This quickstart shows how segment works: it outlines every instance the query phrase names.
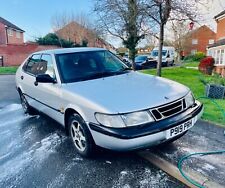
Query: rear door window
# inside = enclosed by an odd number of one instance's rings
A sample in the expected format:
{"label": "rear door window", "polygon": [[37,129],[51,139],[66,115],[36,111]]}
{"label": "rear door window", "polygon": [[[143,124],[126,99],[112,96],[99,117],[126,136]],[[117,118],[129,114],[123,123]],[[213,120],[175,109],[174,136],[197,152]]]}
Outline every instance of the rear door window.
{"label": "rear door window", "polygon": [[34,55],[30,58],[29,59],[25,67],[24,68],[25,71],[33,75],[37,75],[38,71],[38,68],[40,60],[40,54],[36,54]]}

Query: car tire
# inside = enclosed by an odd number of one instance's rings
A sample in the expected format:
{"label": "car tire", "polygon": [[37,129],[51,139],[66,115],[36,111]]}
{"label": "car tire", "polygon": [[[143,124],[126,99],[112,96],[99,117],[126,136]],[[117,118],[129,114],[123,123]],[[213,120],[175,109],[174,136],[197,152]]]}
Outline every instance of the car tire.
{"label": "car tire", "polygon": [[23,93],[20,91],[19,93],[20,97],[20,101],[24,112],[25,114],[34,115],[35,114],[34,109],[30,106]]}
{"label": "car tire", "polygon": [[172,64],[173,67],[175,64],[173,59]]}
{"label": "car tire", "polygon": [[70,138],[77,153],[84,157],[89,157],[93,156],[95,149],[95,144],[91,134],[85,122],[81,116],[77,114],[74,114],[70,116],[68,122],[68,130]]}

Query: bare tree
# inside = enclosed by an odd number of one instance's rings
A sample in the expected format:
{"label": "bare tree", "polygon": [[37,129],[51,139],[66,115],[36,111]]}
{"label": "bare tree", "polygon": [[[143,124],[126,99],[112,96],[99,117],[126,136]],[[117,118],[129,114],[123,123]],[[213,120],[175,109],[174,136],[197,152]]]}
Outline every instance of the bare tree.
{"label": "bare tree", "polygon": [[150,0],[146,0],[144,4],[143,5],[143,9],[145,9],[147,14],[150,19],[152,23],[154,23],[158,25],[159,35],[159,52],[157,70],[157,75],[161,77],[162,57],[162,50],[164,39],[164,32],[165,26],[169,20],[179,20],[181,21],[190,20],[194,21],[197,20],[197,16],[199,15],[198,9],[199,7],[199,3],[201,3],[201,0]]}
{"label": "bare tree", "polygon": [[178,53],[178,60],[179,62],[181,58],[181,54],[185,51],[186,47],[187,49],[186,38],[189,31],[188,28],[189,23],[184,21],[174,20],[176,21],[171,21],[171,24],[170,31],[172,34],[172,38],[173,44],[175,48],[175,49]]}
{"label": "bare tree", "polygon": [[142,0],[95,0],[94,7],[94,12],[97,14],[99,27],[106,33],[108,33],[121,39],[124,45],[129,49],[130,57],[132,61],[132,66],[135,71],[135,65],[134,61],[136,53],[136,47],[139,41],[144,37],[148,30],[146,26],[146,17],[144,14],[142,7]]}

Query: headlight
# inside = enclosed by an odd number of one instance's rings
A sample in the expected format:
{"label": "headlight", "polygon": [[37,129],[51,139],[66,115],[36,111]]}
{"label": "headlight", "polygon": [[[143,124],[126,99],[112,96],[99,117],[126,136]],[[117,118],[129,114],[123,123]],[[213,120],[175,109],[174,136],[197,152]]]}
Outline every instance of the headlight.
{"label": "headlight", "polygon": [[97,121],[101,124],[105,126],[110,127],[120,128],[125,127],[125,125],[120,115],[109,115],[98,113],[96,113],[95,116]]}
{"label": "headlight", "polygon": [[190,92],[185,96],[186,108],[188,108],[194,104],[195,102],[195,100],[193,96],[192,92]]}
{"label": "headlight", "polygon": [[123,119],[125,124],[127,125],[125,126],[133,126],[146,123],[154,121],[154,120],[151,116],[147,111],[142,111],[138,112],[135,112],[121,115],[122,119]]}
{"label": "headlight", "polygon": [[122,128],[125,127],[134,126],[142,124],[147,123],[154,121],[154,120],[150,114],[146,111],[141,111],[139,112],[135,112],[126,114],[116,115],[109,115],[98,113],[95,114],[96,120],[101,124],[108,127]]}

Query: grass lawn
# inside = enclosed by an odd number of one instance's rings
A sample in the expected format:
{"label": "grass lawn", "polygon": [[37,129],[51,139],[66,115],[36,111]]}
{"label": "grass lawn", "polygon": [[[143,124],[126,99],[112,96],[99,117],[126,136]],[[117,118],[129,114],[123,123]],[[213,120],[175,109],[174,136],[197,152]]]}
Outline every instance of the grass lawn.
{"label": "grass lawn", "polygon": [[16,71],[18,67],[0,67],[0,74],[12,74],[16,73]]}
{"label": "grass lawn", "polygon": [[[184,68],[185,67],[175,67],[177,68],[162,69],[162,77],[164,77],[178,82],[187,86],[191,89],[194,94],[195,98],[198,98],[202,96],[205,96],[205,87],[202,82],[201,83],[199,77],[204,76],[204,75],[197,70]],[[221,112],[210,100],[206,99],[199,99],[204,105],[205,108],[204,113],[202,119],[219,124],[225,126],[225,118],[222,114]],[[215,102],[217,102],[221,107],[221,108],[225,110],[225,99],[221,100],[216,99]],[[155,75],[156,71],[157,70],[151,69],[149,70],[144,70],[143,72],[148,74],[152,74]]]}
{"label": "grass lawn", "polygon": [[182,67],[198,67],[198,66],[200,62],[198,61],[185,61],[182,63]]}

